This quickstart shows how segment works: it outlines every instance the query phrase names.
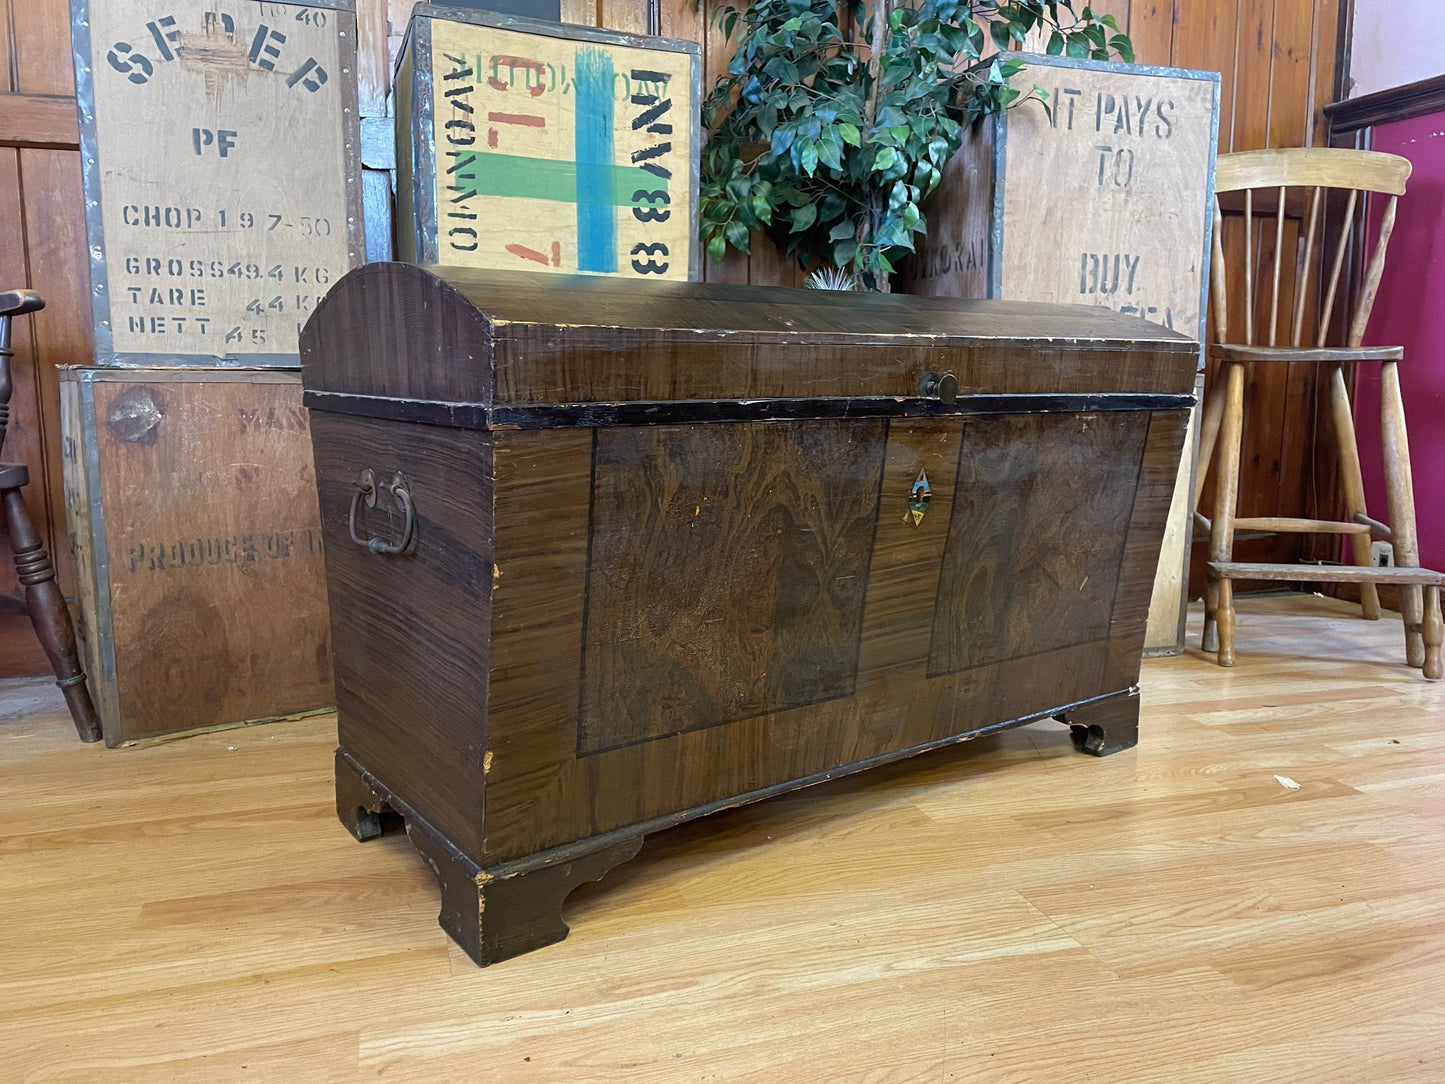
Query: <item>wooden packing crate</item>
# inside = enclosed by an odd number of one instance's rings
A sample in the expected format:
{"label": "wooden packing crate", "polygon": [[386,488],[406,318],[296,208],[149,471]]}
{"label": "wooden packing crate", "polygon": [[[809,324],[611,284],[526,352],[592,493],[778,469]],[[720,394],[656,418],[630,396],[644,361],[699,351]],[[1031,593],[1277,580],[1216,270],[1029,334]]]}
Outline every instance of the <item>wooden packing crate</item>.
{"label": "wooden packing crate", "polygon": [[98,364],[295,366],[299,330],[331,282],[366,259],[356,75],[356,20],[351,0],[314,0],[304,5],[245,0],[72,0],[72,29]]}
{"label": "wooden packing crate", "polygon": [[604,274],[644,280],[696,280],[701,276],[697,224],[701,50],[700,44],[432,5],[414,7],[396,76],[398,255],[409,262],[539,272]]}
{"label": "wooden packing crate", "polygon": [[[1018,90],[1044,89],[1050,105],[1025,101],[971,129],[925,208],[930,230],[903,272],[903,289],[916,294],[1099,305],[1136,315],[1204,341],[1209,250],[1220,78],[1218,73],[1005,53],[1028,65],[1012,79]],[[1178,654],[1183,648],[1196,422],[1191,422],[1191,434],[1180,470],[1150,615],[1146,654]]]}
{"label": "wooden packing crate", "polygon": [[108,746],[140,738],[267,720],[325,708],[334,703],[322,547],[308,423],[298,374],[270,370],[61,368],[61,391],[66,504],[77,571],[85,660]]}

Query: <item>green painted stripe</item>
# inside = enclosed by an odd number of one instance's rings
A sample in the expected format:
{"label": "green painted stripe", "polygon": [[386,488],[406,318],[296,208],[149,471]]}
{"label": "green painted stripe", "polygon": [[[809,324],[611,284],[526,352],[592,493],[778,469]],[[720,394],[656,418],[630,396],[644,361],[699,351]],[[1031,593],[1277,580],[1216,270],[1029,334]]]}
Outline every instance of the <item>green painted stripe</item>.
{"label": "green painted stripe", "polygon": [[[456,160],[455,167],[443,174],[442,182],[449,198],[479,196],[523,197],[569,203],[576,203],[576,167],[574,162],[487,153],[475,153]],[[634,192],[641,191],[653,194],[668,190],[668,182],[638,167],[613,165],[610,169],[612,188],[610,202],[617,206],[632,206]],[[664,206],[661,200],[644,199],[637,201],[643,206]]]}

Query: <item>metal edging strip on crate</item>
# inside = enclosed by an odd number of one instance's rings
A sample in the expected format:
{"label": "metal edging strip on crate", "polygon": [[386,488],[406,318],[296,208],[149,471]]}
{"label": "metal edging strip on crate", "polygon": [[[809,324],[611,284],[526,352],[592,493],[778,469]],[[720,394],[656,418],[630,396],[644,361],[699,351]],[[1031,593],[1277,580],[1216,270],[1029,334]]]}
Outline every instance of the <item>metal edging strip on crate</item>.
{"label": "metal edging strip on crate", "polygon": [[[699,241],[701,125],[696,119],[702,103],[702,64],[700,43],[687,40],[641,35],[444,5],[419,3],[413,8],[407,34],[416,33],[412,70],[412,136],[413,146],[412,187],[414,208],[412,228],[416,235],[417,263],[439,263],[437,218],[434,110],[430,23],[433,19],[568,40],[585,41],[655,52],[681,53],[690,56],[690,86],[693,102],[693,116],[689,118],[690,160],[689,167],[690,221],[688,280],[701,280],[702,254]],[[405,41],[399,57],[406,52]]]}
{"label": "metal edging strip on crate", "polygon": [[100,188],[97,135],[94,114],[94,90],[88,0],[71,0],[71,33],[76,92],[88,256],[91,280],[91,306],[95,350],[99,359],[113,354],[107,272],[102,242]]}
{"label": "metal edging strip on crate", "polygon": [[993,195],[990,217],[986,298],[1000,299],[1002,287],[1005,199],[1006,156],[1007,134],[1006,113],[998,111],[993,117],[994,134],[991,169],[992,173]]}
{"label": "metal edging strip on crate", "polygon": [[411,26],[415,39],[411,68],[412,76],[412,101],[411,105],[412,149],[413,229],[416,235],[415,256],[418,263],[435,265],[439,260],[438,211],[436,202],[437,180],[435,154],[435,122],[431,22],[429,18],[423,18],[414,10]]}
{"label": "metal edging strip on crate", "polygon": [[[108,367],[299,367],[298,353],[187,354],[115,351],[102,218],[98,136],[95,124],[93,58],[89,12],[90,0],[70,0],[70,25],[76,94],[88,258],[91,282],[91,307],[96,366]],[[355,0],[271,0],[289,7],[320,8],[350,14],[349,31],[340,32],[338,48],[342,63],[343,157],[346,173],[347,244],[351,270],[366,263],[365,217],[361,186],[360,124],[356,80],[358,40]]]}
{"label": "metal edging strip on crate", "polygon": [[[1222,90],[1220,72],[1204,73],[1212,76],[1215,84],[1209,147],[1209,165],[1205,201],[1204,247],[1201,269],[1200,323],[1199,330],[1200,353],[1197,371],[1203,373],[1206,367],[1207,321],[1212,269],[1212,246],[1213,212],[1216,200],[1215,185]],[[1186,581],[1187,577],[1187,550],[1186,546]]]}
{"label": "metal edging strip on crate", "polygon": [[[117,679],[106,525],[103,515],[100,470],[98,433],[93,384],[94,371],[83,370],[74,374],[79,389],[81,432],[78,436],[84,445],[81,469],[85,471],[90,524],[91,565],[94,579],[96,627],[88,632],[97,639],[102,673],[99,677],[112,689]],[[100,698],[109,704],[110,698],[108,694]]]}
{"label": "metal edging strip on crate", "polygon": [[349,270],[367,263],[367,244],[365,220],[365,206],[362,187],[362,164],[358,74],[359,29],[353,0],[335,0],[336,8],[350,14],[349,26],[339,32],[339,51],[343,70],[342,93],[343,155]]}

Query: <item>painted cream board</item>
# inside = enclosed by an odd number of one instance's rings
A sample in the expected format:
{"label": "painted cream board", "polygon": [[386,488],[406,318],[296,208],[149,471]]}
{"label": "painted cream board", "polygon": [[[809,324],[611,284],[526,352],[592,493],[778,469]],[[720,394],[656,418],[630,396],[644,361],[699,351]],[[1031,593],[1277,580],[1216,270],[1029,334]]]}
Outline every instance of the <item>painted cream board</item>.
{"label": "painted cream board", "polygon": [[638,278],[688,280],[695,261],[694,197],[695,53],[634,47],[612,41],[543,34],[441,18],[429,18],[430,66],[412,57],[413,102],[397,114],[410,116],[418,96],[430,96],[432,143],[414,148],[415,155],[433,159],[415,170],[417,178],[431,177],[431,200],[417,199],[412,213],[435,214],[414,223],[420,239],[412,247],[420,261],[479,267],[562,273],[607,274]]}
{"label": "painted cream board", "polygon": [[88,23],[90,102],[81,105],[92,110],[99,206],[90,208],[92,258],[103,263],[103,277],[93,284],[109,305],[97,305],[98,344],[119,354],[232,356],[296,354],[300,328],[332,282],[365,256],[348,242],[358,234],[347,165],[347,85],[354,100],[354,15],[333,9],[241,0],[107,0],[80,11]]}

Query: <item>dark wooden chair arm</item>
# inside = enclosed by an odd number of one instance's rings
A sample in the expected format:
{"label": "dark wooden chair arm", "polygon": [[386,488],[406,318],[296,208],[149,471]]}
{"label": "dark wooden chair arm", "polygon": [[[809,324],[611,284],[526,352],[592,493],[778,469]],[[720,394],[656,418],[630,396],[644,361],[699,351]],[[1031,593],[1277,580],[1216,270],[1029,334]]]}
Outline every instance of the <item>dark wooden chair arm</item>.
{"label": "dark wooden chair arm", "polygon": [[30,290],[14,290],[0,293],[0,317],[9,317],[21,315],[42,309],[45,303],[37,292]]}

